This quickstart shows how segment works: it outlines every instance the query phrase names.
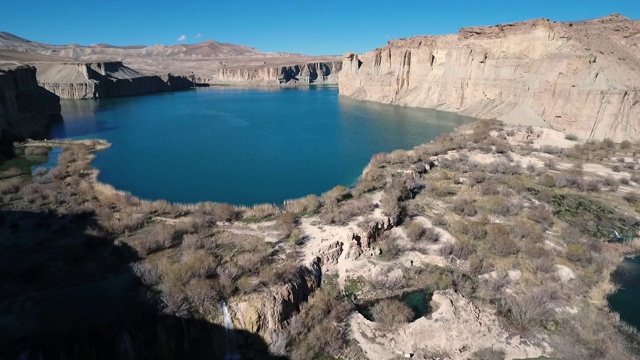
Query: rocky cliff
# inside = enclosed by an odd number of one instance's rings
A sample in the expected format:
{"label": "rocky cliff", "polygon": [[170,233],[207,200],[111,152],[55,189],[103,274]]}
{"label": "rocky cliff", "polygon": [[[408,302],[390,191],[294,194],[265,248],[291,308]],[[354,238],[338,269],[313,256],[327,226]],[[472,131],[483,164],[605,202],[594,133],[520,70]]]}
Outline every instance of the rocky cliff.
{"label": "rocky cliff", "polygon": [[34,67],[16,63],[0,63],[0,151],[5,150],[10,147],[12,141],[23,139],[29,137],[38,137],[45,136],[50,123],[60,118],[60,109],[59,97],[39,86],[36,80],[36,71]]}
{"label": "rocky cliff", "polygon": [[197,78],[197,82],[215,84],[279,85],[284,84],[292,85],[299,84],[337,84],[338,74],[342,66],[342,62],[338,61],[306,63],[303,64],[269,67],[225,68],[218,69],[212,76]]}
{"label": "rocky cliff", "polygon": [[34,63],[38,70],[37,76],[39,85],[63,98],[70,99],[86,99],[131,96],[186,89],[193,87],[192,81],[185,77],[179,77],[168,74],[163,76],[145,75],[124,65],[121,61],[114,61],[110,62],[97,62],[93,63],[75,62],[38,62]]}
{"label": "rocky cliff", "polygon": [[640,21],[629,20],[618,14],[599,19],[579,22],[563,23],[540,19],[518,23],[485,27],[463,28],[456,35],[434,36],[422,36],[390,41],[388,45],[362,55],[347,53],[343,59],[343,69],[339,78],[340,94],[357,99],[411,106],[434,108],[484,118],[496,118],[514,123],[548,126],[587,139],[608,137],[618,141],[626,139],[640,139]]}
{"label": "rocky cliff", "polygon": [[269,345],[276,340],[278,330],[282,330],[285,321],[289,320],[295,313],[299,312],[301,304],[306,302],[310,295],[320,287],[321,279],[320,259],[318,258],[311,264],[311,268],[302,266],[288,279],[284,279],[282,284],[268,287],[261,291],[239,299],[239,302],[233,302],[229,304],[232,310],[234,327],[251,333],[260,334]]}

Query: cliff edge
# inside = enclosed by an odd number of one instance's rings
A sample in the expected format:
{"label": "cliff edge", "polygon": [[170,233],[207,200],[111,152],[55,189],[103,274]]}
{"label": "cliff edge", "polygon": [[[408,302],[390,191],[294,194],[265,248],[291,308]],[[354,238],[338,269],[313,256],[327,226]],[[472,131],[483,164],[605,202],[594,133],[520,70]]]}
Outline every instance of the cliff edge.
{"label": "cliff edge", "polygon": [[103,62],[39,62],[33,63],[38,69],[37,77],[39,85],[63,98],[72,99],[83,99],[134,96],[145,94],[187,89],[194,86],[193,82],[185,77],[177,77],[170,74],[162,76],[150,75],[145,75],[126,66],[120,61]]}
{"label": "cliff edge", "polygon": [[20,140],[29,137],[40,137],[45,136],[50,123],[60,118],[61,109],[58,96],[39,86],[36,79],[36,71],[34,67],[18,63],[8,62],[0,62],[0,151],[6,151],[10,146],[12,141]]}
{"label": "cliff edge", "polygon": [[640,139],[640,21],[631,20],[617,14],[594,20],[562,23],[541,19],[495,26],[462,28],[458,34],[439,36],[420,36],[390,41],[387,45],[362,55],[348,53],[343,56],[343,69],[339,77],[340,94],[357,99],[402,105],[432,108],[483,118],[496,118],[511,123],[551,127],[587,139],[611,138],[617,141]]}

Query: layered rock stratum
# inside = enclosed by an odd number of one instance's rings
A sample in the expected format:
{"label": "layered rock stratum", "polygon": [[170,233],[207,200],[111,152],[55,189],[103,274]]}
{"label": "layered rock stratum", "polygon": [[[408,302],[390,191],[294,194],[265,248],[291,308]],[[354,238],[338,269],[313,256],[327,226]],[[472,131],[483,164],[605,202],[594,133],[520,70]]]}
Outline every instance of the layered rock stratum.
{"label": "layered rock stratum", "polygon": [[[5,32],[0,32],[0,48],[13,52],[10,58],[14,60],[44,62],[60,62],[67,66],[72,61],[95,68],[97,64],[119,62],[130,69],[117,71],[126,76],[125,72],[135,71],[142,75],[162,75],[171,74],[201,83],[212,84],[250,85],[269,86],[307,84],[336,84],[342,62],[339,56],[313,56],[285,53],[266,53],[247,46],[216,42],[211,40],[196,44],[182,44],[170,46],[161,45],[147,46],[114,46],[106,44],[84,45],[73,44],[65,45],[51,45],[28,40]],[[52,71],[61,73],[54,77],[54,83],[69,83],[69,71],[74,77],[76,73],[68,69]],[[41,82],[51,83],[48,77]],[[76,89],[66,89],[73,93]]]}
{"label": "layered rock stratum", "polygon": [[18,63],[6,62],[0,62],[0,147],[8,147],[11,141],[23,139],[29,137],[40,137],[45,135],[49,124],[59,118],[61,109],[58,96],[39,86],[36,79],[36,68]]}
{"label": "layered rock stratum", "polygon": [[171,74],[159,75],[144,75],[126,66],[120,61],[91,63],[77,62],[46,62],[34,63],[38,70],[37,76],[39,84],[46,89],[63,98],[72,99],[82,99],[132,96],[187,89],[193,86],[192,81],[184,77],[177,77]]}
{"label": "layered rock stratum", "polygon": [[432,108],[483,118],[496,118],[507,122],[551,127],[587,139],[611,138],[617,141],[640,138],[640,21],[630,20],[618,14],[598,19],[576,22],[556,22],[543,19],[485,27],[462,28],[458,34],[439,36],[420,36],[390,41],[387,45],[362,55],[351,53],[345,54],[339,80],[340,94],[357,99],[402,105]]}

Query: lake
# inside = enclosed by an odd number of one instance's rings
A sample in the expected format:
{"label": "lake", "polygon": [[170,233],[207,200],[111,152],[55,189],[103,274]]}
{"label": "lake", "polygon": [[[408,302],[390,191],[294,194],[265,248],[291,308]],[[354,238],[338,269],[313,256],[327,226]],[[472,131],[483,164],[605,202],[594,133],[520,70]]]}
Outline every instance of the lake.
{"label": "lake", "polygon": [[413,148],[474,119],[453,113],[356,101],[338,95],[337,87],[313,87],[265,89],[215,88],[117,99],[62,101],[63,122],[53,128],[49,137],[76,139],[99,138],[112,142],[112,147],[98,153],[92,165],[100,170],[99,180],[139,197],[152,200],[163,199],[172,202],[214,201],[242,205],[261,203],[276,203],[310,194],[320,194],[337,185],[353,185],[373,154]]}
{"label": "lake", "polygon": [[619,286],[619,289],[608,297],[608,301],[611,309],[619,313],[622,320],[640,331],[640,311],[638,311],[638,299],[640,299],[640,257],[627,258],[617,266],[611,276],[613,282]]}

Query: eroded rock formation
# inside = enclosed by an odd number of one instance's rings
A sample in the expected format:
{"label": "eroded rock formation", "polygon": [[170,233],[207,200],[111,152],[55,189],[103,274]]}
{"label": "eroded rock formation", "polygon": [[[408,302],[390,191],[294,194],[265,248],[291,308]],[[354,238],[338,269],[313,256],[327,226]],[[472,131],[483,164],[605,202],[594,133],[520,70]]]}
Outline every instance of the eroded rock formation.
{"label": "eroded rock formation", "polygon": [[601,19],[569,23],[554,22],[544,19],[486,27],[474,27],[461,29],[458,34],[441,36],[421,36],[390,41],[388,45],[362,55],[348,53],[343,58],[343,69],[339,78],[340,94],[357,99],[445,110],[482,118],[496,118],[514,123],[548,126],[584,138],[600,139],[608,137],[617,141],[640,138],[640,21],[629,20],[620,15],[612,15]]}
{"label": "eroded rock formation", "polygon": [[262,292],[254,293],[246,297],[241,298],[239,303],[229,302],[233,313],[233,322],[236,329],[240,329],[259,334],[269,343],[274,339],[270,339],[274,332],[283,328],[283,322],[289,319],[300,310],[300,305],[320,286],[321,276],[320,259],[315,259],[310,268],[300,267],[292,277],[285,280],[283,284],[266,288]]}
{"label": "eroded rock formation", "polygon": [[0,63],[0,151],[9,147],[12,141],[19,140],[29,137],[40,137],[45,136],[50,123],[60,118],[60,109],[59,97],[39,86],[36,80],[36,71],[34,67],[16,63]]}
{"label": "eroded rock formation", "polygon": [[386,218],[384,219],[378,220],[371,222],[367,228],[358,232],[352,233],[349,240],[350,245],[349,248],[349,252],[346,258],[355,260],[364,254],[371,255],[378,255],[380,250],[372,245],[387,231],[391,229],[395,226],[395,222],[390,218]]}
{"label": "eroded rock formation", "polygon": [[168,74],[163,76],[145,75],[126,66],[120,61],[87,63],[79,62],[39,62],[34,64],[38,69],[37,78],[40,85],[64,99],[87,99],[131,96],[186,89],[193,87],[193,82],[185,77],[178,77]]}
{"label": "eroded rock formation", "polygon": [[275,85],[288,84],[292,85],[301,84],[337,84],[338,74],[343,64],[338,61],[330,61],[328,62],[322,62],[308,63],[296,65],[272,67],[227,68],[218,69],[215,75],[208,77],[200,77],[196,80],[201,83],[220,84],[240,84],[263,85]]}

